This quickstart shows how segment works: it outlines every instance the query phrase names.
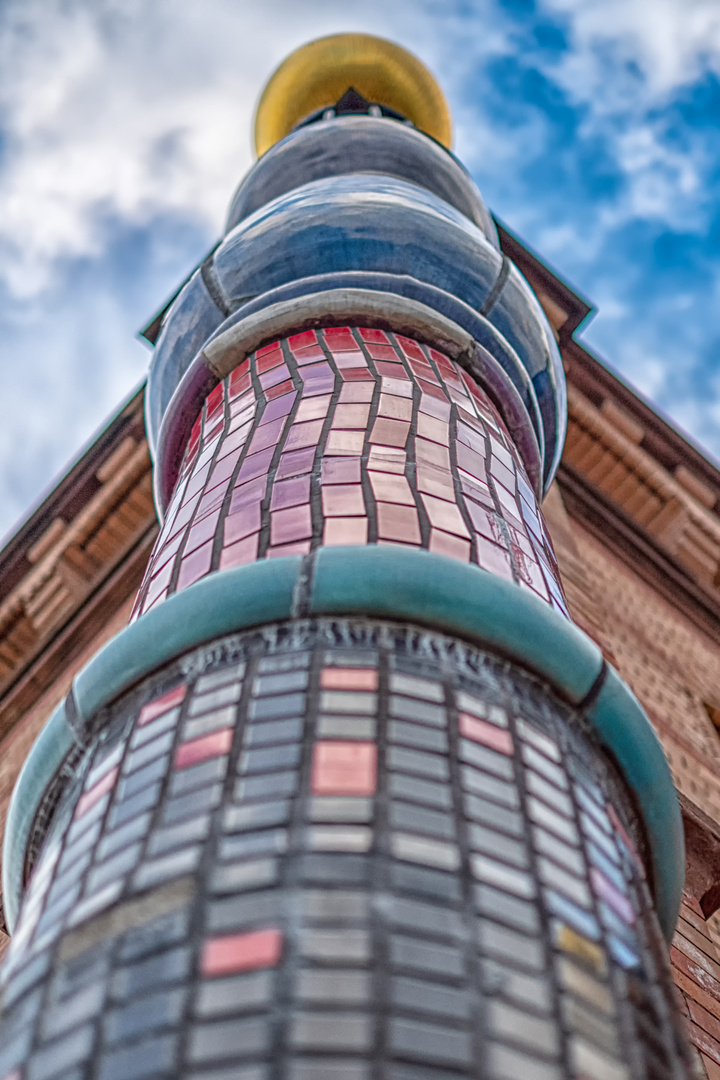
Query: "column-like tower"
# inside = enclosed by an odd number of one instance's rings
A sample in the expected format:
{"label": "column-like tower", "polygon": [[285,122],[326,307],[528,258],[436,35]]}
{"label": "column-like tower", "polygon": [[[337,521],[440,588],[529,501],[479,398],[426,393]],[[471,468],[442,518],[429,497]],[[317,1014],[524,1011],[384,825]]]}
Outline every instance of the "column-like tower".
{"label": "column-like tower", "polygon": [[595,646],[568,619],[552,548],[538,507],[561,453],[565,419],[563,370],[552,333],[528,284],[499,249],[493,223],[473,183],[449,151],[449,117],[438,87],[417,60],[385,41],[349,34],[317,42],[296,53],[273,75],[257,110],[258,161],[233,197],[225,236],[168,310],[148,377],[147,414],[162,527],[130,625],[86,667],[40,737],[17,784],[9,817],[4,866],[5,908],[15,937],[2,970],[0,1080],[139,1080],[156,1076],[216,1080],[670,1080],[688,1076],[661,936],[672,934],[684,869],[680,815],[665,760],[643,711]]}

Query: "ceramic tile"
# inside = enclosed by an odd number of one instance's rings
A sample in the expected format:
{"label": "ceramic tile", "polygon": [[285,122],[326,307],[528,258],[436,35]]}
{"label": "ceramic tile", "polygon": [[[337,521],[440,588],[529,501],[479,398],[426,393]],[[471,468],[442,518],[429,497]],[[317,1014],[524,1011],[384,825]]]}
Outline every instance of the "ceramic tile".
{"label": "ceramic tile", "polygon": [[578,932],[591,939],[599,940],[600,932],[599,925],[595,917],[561,893],[551,889],[545,889],[544,894],[546,907],[551,914],[562,920]]}
{"label": "ceramic tile", "polygon": [[432,702],[444,702],[444,689],[441,683],[399,672],[391,672],[389,679],[390,690],[396,693],[419,698]]}
{"label": "ceramic tile", "polygon": [[355,515],[364,515],[366,511],[363,490],[359,484],[335,484],[322,487],[322,503],[323,513],[329,517],[351,517]]}
{"label": "ceramic tile", "polygon": [[374,743],[327,741],[318,741],[314,747],[311,785],[314,795],[356,795],[361,796],[374,794],[376,784],[376,761],[377,751]]}
{"label": "ceramic tile", "polygon": [[352,969],[330,970],[299,970],[296,983],[296,993],[299,1000],[306,1003],[351,1004],[367,1004],[371,999],[371,981],[369,973]]}
{"label": "ceramic tile", "polygon": [[388,725],[388,740],[424,750],[434,751],[436,753],[447,753],[448,747],[447,736],[444,731],[421,725],[398,720],[391,720]]}
{"label": "ceramic tile", "polygon": [[441,809],[450,809],[452,802],[451,792],[448,785],[405,775],[401,773],[391,773],[388,780],[389,793],[394,797],[424,804]]}
{"label": "ceramic tile", "polygon": [[273,485],[270,510],[279,510],[309,502],[309,495],[310,479],[308,475],[277,482]]}
{"label": "ceramic tile", "polygon": [[324,797],[313,797],[310,802],[308,814],[310,820],[318,822],[358,823],[372,821],[373,807],[371,799],[359,797],[340,797],[326,796]]}
{"label": "ceramic tile", "polygon": [[390,849],[393,856],[399,859],[451,871],[458,870],[460,863],[460,853],[455,845],[402,832],[392,832],[390,838]]}
{"label": "ceramic tile", "polygon": [[225,728],[213,733],[184,743],[179,746],[175,754],[174,765],[176,769],[185,769],[211,758],[217,757],[229,753],[232,744],[233,728]]}
{"label": "ceramic tile", "polygon": [[316,729],[317,737],[325,739],[352,739],[367,740],[375,738],[377,725],[375,718],[356,716],[341,716],[324,714],[320,716],[317,722]]}
{"label": "ceramic tile", "polygon": [[407,455],[404,450],[391,447],[371,446],[368,457],[368,469],[380,472],[402,475],[405,471]]}
{"label": "ceramic tile", "polygon": [[552,1020],[538,1017],[501,1001],[493,1000],[488,1003],[488,1027],[493,1036],[498,1039],[516,1043],[528,1050],[552,1058],[558,1057],[560,1052],[559,1035],[556,1023]]}
{"label": "ceramic tile", "polygon": [[375,499],[380,502],[394,503],[409,506],[415,506],[415,498],[406,477],[384,472],[369,471],[368,475]]}
{"label": "ceramic tile", "polygon": [[420,1061],[443,1065],[469,1066],[473,1059],[472,1038],[469,1032],[402,1017],[395,1017],[390,1020],[390,1049],[396,1055]]}
{"label": "ceramic tile", "polygon": [[272,545],[285,544],[312,536],[312,526],[310,508],[308,504],[271,512],[271,528],[270,537]]}
{"label": "ceramic tile", "polygon": [[362,455],[365,437],[365,430],[343,430],[331,430],[328,435],[325,448],[325,452],[329,455],[347,455],[353,457]]}
{"label": "ceramic tile", "polygon": [[530,900],[535,898],[536,890],[534,881],[530,874],[519,871],[484,855],[472,854],[470,860],[472,871],[476,878],[505,892],[509,892],[522,898]]}
{"label": "ceramic tile", "polygon": [[359,484],[361,479],[361,458],[344,457],[338,458],[324,457],[322,461],[322,484]]}

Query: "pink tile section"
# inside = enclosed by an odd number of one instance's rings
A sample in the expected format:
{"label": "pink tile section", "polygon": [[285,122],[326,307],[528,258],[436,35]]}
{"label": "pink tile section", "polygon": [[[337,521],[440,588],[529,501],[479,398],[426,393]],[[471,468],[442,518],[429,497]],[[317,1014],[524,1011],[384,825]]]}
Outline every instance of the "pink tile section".
{"label": "pink tile section", "polygon": [[252,932],[212,938],[204,943],[200,963],[201,974],[206,977],[234,974],[240,972],[275,967],[281,958],[283,941],[281,932],[276,927]]}

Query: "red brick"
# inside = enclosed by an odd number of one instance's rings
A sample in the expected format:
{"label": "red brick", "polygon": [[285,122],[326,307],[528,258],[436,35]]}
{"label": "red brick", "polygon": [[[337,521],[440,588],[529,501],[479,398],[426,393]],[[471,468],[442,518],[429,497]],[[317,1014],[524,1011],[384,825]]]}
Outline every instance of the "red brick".
{"label": "red brick", "polygon": [[513,742],[511,734],[506,730],[499,728],[495,725],[477,719],[462,712],[459,716],[459,729],[462,736],[487,746],[503,754],[510,756],[513,752]]}
{"label": "red brick", "polygon": [[175,769],[181,770],[209,759],[229,753],[232,744],[233,728],[225,728],[220,730],[190,741],[181,744],[176,751],[174,765]]}
{"label": "red brick", "polygon": [[201,973],[207,977],[277,966],[282,950],[282,935],[277,928],[269,928],[264,930],[214,938],[207,941],[204,945],[201,958]]}
{"label": "red brick", "polygon": [[87,792],[82,796],[77,805],[74,816],[76,820],[82,817],[113,788],[118,774],[118,768],[116,767],[110,771],[103,777]]}
{"label": "red brick", "polygon": [[701,987],[697,983],[694,979],[688,977],[676,968],[673,968],[673,977],[677,986],[685,997],[697,1002],[706,1010],[711,1013],[720,1020],[720,998],[716,998]]}
{"label": "red brick", "polygon": [[146,704],[141,711],[138,720],[138,726],[143,726],[149,723],[153,720],[181,704],[184,699],[187,689],[185,685],[180,685],[160,698]]}
{"label": "red brick", "polygon": [[682,904],[688,906],[693,912],[704,920],[704,914],[698,900],[690,894],[686,892],[683,892]]}
{"label": "red brick", "polygon": [[364,796],[374,794],[376,787],[377,749],[375,743],[356,741],[351,742],[324,740],[317,742],[314,748],[312,776],[312,791],[318,795],[331,795]]}
{"label": "red brick", "polygon": [[697,930],[692,925],[681,918],[678,922],[676,929],[676,934],[680,934],[682,937],[696,945],[712,962],[719,963],[717,952],[714,944],[707,934]]}
{"label": "red brick", "polygon": [[703,1066],[707,1075],[708,1080],[720,1080],[720,1066],[710,1058],[703,1054],[700,1055]]}
{"label": "red brick", "polygon": [[703,934],[711,940],[705,918],[701,915],[696,914],[696,912],[683,903],[680,909],[680,918],[694,927],[698,932]]}

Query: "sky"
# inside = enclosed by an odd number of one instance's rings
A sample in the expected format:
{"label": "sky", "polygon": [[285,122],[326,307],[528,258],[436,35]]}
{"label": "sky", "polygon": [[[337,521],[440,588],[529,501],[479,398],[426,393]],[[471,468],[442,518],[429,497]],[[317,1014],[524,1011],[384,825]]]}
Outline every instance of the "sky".
{"label": "sky", "polygon": [[392,38],[416,53],[434,72],[449,99],[455,122],[455,151],[472,173],[492,211],[599,310],[581,333],[581,341],[648,398],[712,457],[720,460],[720,8],[718,0],[369,0],[355,6],[324,0],[1,0],[0,19],[0,535],[13,530],[145,374],[150,353],[136,335],[218,238],[234,187],[252,163],[251,132],[255,103],[268,75],[297,45],[326,34],[356,29]]}

